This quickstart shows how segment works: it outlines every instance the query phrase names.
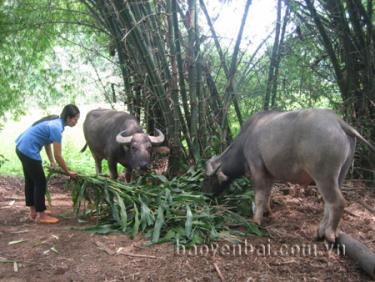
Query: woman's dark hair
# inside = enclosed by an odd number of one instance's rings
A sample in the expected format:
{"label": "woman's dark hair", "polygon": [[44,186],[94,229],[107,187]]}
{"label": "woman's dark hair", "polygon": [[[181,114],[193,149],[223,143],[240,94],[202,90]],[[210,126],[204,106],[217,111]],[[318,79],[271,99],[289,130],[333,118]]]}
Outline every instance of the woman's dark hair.
{"label": "woman's dark hair", "polygon": [[70,118],[74,117],[78,114],[80,113],[78,107],[72,104],[67,104],[63,109],[60,115],[61,116],[55,115],[49,115],[40,119],[32,124],[32,126],[34,126],[42,122],[52,120],[59,118],[62,118],[65,124],[68,118]]}
{"label": "woman's dark hair", "polygon": [[63,109],[60,115],[60,118],[62,118],[64,122],[65,125],[66,123],[68,118],[72,118],[79,114],[80,112],[77,106],[76,106],[72,104],[67,104]]}
{"label": "woman's dark hair", "polygon": [[59,118],[59,116],[57,115],[51,115],[44,117],[38,120],[31,125],[34,126],[40,123],[45,121],[52,120]]}

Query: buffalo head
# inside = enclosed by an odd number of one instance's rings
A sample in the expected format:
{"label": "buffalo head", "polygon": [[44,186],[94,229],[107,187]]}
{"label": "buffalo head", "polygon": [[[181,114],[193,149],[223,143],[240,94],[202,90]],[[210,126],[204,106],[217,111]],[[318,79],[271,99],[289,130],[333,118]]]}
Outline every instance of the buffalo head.
{"label": "buffalo head", "polygon": [[206,162],[206,175],[204,180],[202,184],[202,192],[209,194],[216,196],[223,192],[227,188],[230,186],[231,180],[222,170],[222,161],[220,156],[215,156]]}
{"label": "buffalo head", "polygon": [[162,143],[165,139],[164,134],[158,129],[156,128],[157,136],[151,136],[147,134],[143,133],[135,133],[131,135],[127,136],[127,130],[122,131],[116,135],[116,141],[123,146],[125,150],[129,153],[129,158],[128,162],[131,169],[137,169],[146,170],[149,168],[150,164],[152,145],[157,145]]}

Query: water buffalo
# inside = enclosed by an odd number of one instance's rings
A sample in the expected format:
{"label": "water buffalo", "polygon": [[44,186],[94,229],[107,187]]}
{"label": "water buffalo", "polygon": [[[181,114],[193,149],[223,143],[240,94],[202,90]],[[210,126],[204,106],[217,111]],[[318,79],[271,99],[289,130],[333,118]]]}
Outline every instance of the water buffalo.
{"label": "water buffalo", "polygon": [[82,153],[88,145],[95,161],[97,174],[101,174],[101,160],[107,159],[111,178],[115,179],[118,177],[117,168],[117,162],[126,167],[126,179],[129,183],[132,170],[144,170],[149,169],[152,145],[157,145],[162,143],[165,138],[163,134],[160,130],[156,129],[158,136],[151,136],[145,133],[134,116],[126,112],[106,109],[97,109],[89,112],[87,115],[83,125],[84,135],[87,143],[81,151]]}
{"label": "water buffalo", "polygon": [[337,228],[343,212],[345,202],[340,189],[352,161],[355,149],[356,137],[363,141],[375,151],[375,148],[354,129],[337,116],[333,111],[321,109],[308,109],[290,112],[268,112],[258,113],[248,120],[235,140],[221,155],[212,157],[206,164],[206,177],[202,185],[204,192],[217,194],[227,188],[233,179],[245,175],[253,179],[255,186],[255,206],[254,223],[261,224],[264,212],[270,212],[270,196],[272,184],[275,180],[305,185],[315,182],[324,200],[324,215],[317,232],[317,236],[321,239],[325,237],[329,241],[334,241],[337,235]]}

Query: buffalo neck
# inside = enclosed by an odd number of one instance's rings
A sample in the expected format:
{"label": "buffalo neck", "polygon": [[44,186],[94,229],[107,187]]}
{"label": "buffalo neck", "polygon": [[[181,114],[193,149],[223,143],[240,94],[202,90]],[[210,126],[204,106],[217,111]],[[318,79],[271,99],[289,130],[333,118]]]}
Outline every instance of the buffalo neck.
{"label": "buffalo neck", "polygon": [[220,157],[222,164],[222,172],[231,179],[234,179],[243,176],[245,172],[245,159],[242,148],[241,143],[236,140],[230,145],[231,147]]}

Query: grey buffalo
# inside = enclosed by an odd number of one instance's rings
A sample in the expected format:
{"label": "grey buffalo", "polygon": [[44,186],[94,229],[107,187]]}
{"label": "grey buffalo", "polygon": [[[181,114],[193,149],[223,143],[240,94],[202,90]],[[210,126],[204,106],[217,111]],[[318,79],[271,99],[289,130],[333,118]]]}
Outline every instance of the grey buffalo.
{"label": "grey buffalo", "polygon": [[87,115],[83,125],[84,135],[87,143],[81,151],[83,152],[88,145],[95,161],[97,174],[101,174],[101,160],[107,159],[111,178],[115,179],[118,177],[117,168],[117,162],[126,167],[126,180],[130,181],[131,174],[132,170],[147,170],[150,164],[152,145],[157,145],[162,143],[165,138],[162,132],[156,128],[157,136],[151,136],[145,133],[139,124],[136,118],[130,114],[125,112],[106,109],[97,109],[89,112]]}
{"label": "grey buffalo", "polygon": [[329,241],[334,241],[337,236],[338,225],[343,213],[345,202],[340,189],[354,156],[356,141],[356,137],[363,141],[375,151],[375,148],[354,129],[337,116],[333,111],[321,109],[308,109],[290,112],[268,112],[258,113],[248,120],[238,136],[228,148],[220,155],[212,157],[206,164],[206,177],[202,185],[204,192],[217,194],[227,188],[233,179],[246,175],[253,179],[255,186],[255,206],[254,223],[261,224],[265,212],[270,213],[270,196],[272,184],[275,180],[300,184],[305,186],[315,182],[324,200],[324,215],[317,232],[317,236],[321,239],[325,237]]}

